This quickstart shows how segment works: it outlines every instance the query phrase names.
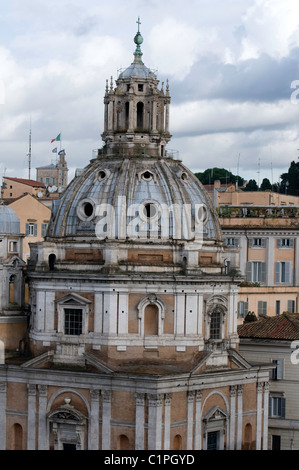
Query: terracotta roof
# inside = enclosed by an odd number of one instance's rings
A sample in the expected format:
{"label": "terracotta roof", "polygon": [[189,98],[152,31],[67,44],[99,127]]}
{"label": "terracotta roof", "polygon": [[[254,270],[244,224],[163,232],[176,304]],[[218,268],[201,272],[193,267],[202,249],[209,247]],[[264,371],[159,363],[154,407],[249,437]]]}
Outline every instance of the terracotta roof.
{"label": "terracotta roof", "polygon": [[278,316],[260,318],[254,321],[246,321],[241,325],[238,326],[238,333],[240,338],[252,338],[286,340],[292,340],[299,339],[299,314],[294,314],[284,313]]}
{"label": "terracotta roof", "polygon": [[44,183],[38,181],[26,179],[16,178],[8,177],[4,177],[4,179],[9,180],[27,185],[33,187],[45,187]]}

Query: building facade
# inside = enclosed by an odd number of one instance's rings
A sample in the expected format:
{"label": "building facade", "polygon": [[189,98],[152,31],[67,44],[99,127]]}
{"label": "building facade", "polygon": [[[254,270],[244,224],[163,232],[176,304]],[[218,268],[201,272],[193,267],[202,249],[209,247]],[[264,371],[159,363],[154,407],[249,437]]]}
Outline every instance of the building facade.
{"label": "building facade", "polygon": [[266,361],[273,363],[274,367],[270,376],[269,391],[269,422],[268,449],[275,450],[299,450],[299,423],[298,400],[299,366],[299,336],[298,332],[299,320],[298,314],[285,313],[279,316],[259,318],[251,314],[245,318],[244,323],[238,327],[240,338],[240,352],[249,362],[260,361],[261,356]]}
{"label": "building facade", "polygon": [[46,241],[32,245],[28,269],[30,314],[25,354],[7,359],[5,365],[0,367],[0,430],[0,448],[121,450],[266,449],[268,440],[268,418],[269,366],[251,364],[240,355],[237,322],[238,278],[227,274],[225,264],[227,255],[217,214],[207,193],[194,175],[165,148],[171,137],[169,133],[170,86],[158,88],[157,76],[143,64],[141,50],[142,38],[139,29],[134,39],[136,46],[133,63],[105,88],[104,148],[70,184],[59,200],[54,201]]}
{"label": "building facade", "polygon": [[52,164],[36,168],[36,179],[47,187],[57,187],[56,191],[60,193],[67,187],[68,183],[68,169],[67,162],[65,156],[65,151],[59,151],[59,156],[57,162]]}

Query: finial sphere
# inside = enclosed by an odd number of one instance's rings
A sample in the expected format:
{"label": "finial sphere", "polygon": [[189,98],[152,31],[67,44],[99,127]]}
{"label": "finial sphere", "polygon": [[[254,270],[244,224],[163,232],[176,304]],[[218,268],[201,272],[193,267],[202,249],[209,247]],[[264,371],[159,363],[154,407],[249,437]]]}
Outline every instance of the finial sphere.
{"label": "finial sphere", "polygon": [[143,42],[143,38],[141,34],[140,33],[139,31],[135,36],[134,39],[135,44],[140,46]]}

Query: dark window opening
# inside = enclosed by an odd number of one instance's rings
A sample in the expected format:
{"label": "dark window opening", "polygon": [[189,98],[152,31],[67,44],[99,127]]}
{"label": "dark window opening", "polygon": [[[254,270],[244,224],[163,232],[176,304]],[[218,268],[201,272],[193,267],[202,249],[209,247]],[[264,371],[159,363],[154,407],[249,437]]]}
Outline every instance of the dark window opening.
{"label": "dark window opening", "polygon": [[102,171],[99,171],[98,176],[99,180],[101,180],[105,179],[106,175],[106,172],[104,170],[100,170]]}
{"label": "dark window opening", "polygon": [[147,180],[151,180],[152,176],[153,176],[152,173],[151,173],[148,171],[147,171],[142,175],[143,177],[143,179]]}
{"label": "dark window opening", "polygon": [[75,451],[76,449],[76,445],[74,444],[67,443],[63,443],[63,450],[68,450]]}
{"label": "dark window opening", "polygon": [[154,204],[148,203],[149,204],[145,204],[143,211],[145,216],[149,219],[155,216],[157,212],[157,209]]}
{"label": "dark window opening", "polygon": [[50,272],[51,271],[53,271],[55,267],[56,255],[54,254],[50,254],[48,259],[49,265]]}
{"label": "dark window opening", "polygon": [[84,209],[84,215],[85,213],[86,217],[88,217],[92,216],[93,212],[93,205],[91,203],[87,202],[86,204],[85,202]]}
{"label": "dark window opening", "polygon": [[78,336],[78,335],[82,334],[82,310],[80,309],[65,309],[65,334],[68,335],[74,335]]}
{"label": "dark window opening", "polygon": [[137,103],[137,127],[138,129],[142,129],[143,127],[143,118],[144,104],[142,102],[138,102],[140,103]]}
{"label": "dark window opening", "polygon": [[129,127],[129,102],[126,102],[125,107],[125,128],[128,129]]}
{"label": "dark window opening", "polygon": [[139,92],[143,92],[143,84],[138,84],[138,90]]}
{"label": "dark window opening", "polygon": [[208,432],[207,445],[207,450],[216,450],[220,447],[218,447],[219,437],[220,432],[218,431],[211,431],[213,432]]}

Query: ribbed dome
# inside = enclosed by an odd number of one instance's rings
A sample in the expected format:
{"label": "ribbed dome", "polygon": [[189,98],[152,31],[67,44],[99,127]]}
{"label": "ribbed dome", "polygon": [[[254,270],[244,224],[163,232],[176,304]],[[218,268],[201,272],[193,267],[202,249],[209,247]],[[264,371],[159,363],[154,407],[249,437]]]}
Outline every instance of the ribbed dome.
{"label": "ribbed dome", "polygon": [[0,204],[0,233],[3,234],[19,234],[20,232],[20,222],[19,218],[14,210],[8,206],[4,205],[5,204]]}
{"label": "ribbed dome", "polygon": [[[195,221],[197,216],[196,211],[200,205],[204,205],[205,209],[204,213],[203,236],[210,239],[221,239],[221,232],[218,220],[209,197],[202,185],[194,175],[179,161],[168,158],[124,157],[123,158],[113,157],[100,158],[90,163],[81,174],[72,181],[60,199],[54,202],[48,237],[80,236],[84,235],[93,236],[100,231],[107,232],[107,238],[142,238],[142,228],[139,234],[132,229],[134,222],[140,222],[142,226],[150,218],[159,233],[159,238],[168,239],[193,239],[191,232],[194,223],[187,227],[188,217],[184,219],[190,208],[190,213]],[[111,213],[115,219],[110,219]],[[108,210],[109,216],[105,217]],[[110,224],[110,228],[104,225]]]}
{"label": "ribbed dome", "polygon": [[156,77],[153,71],[152,71],[142,63],[135,63],[133,62],[129,67],[119,74],[119,79],[135,78],[144,79],[156,79]]}

